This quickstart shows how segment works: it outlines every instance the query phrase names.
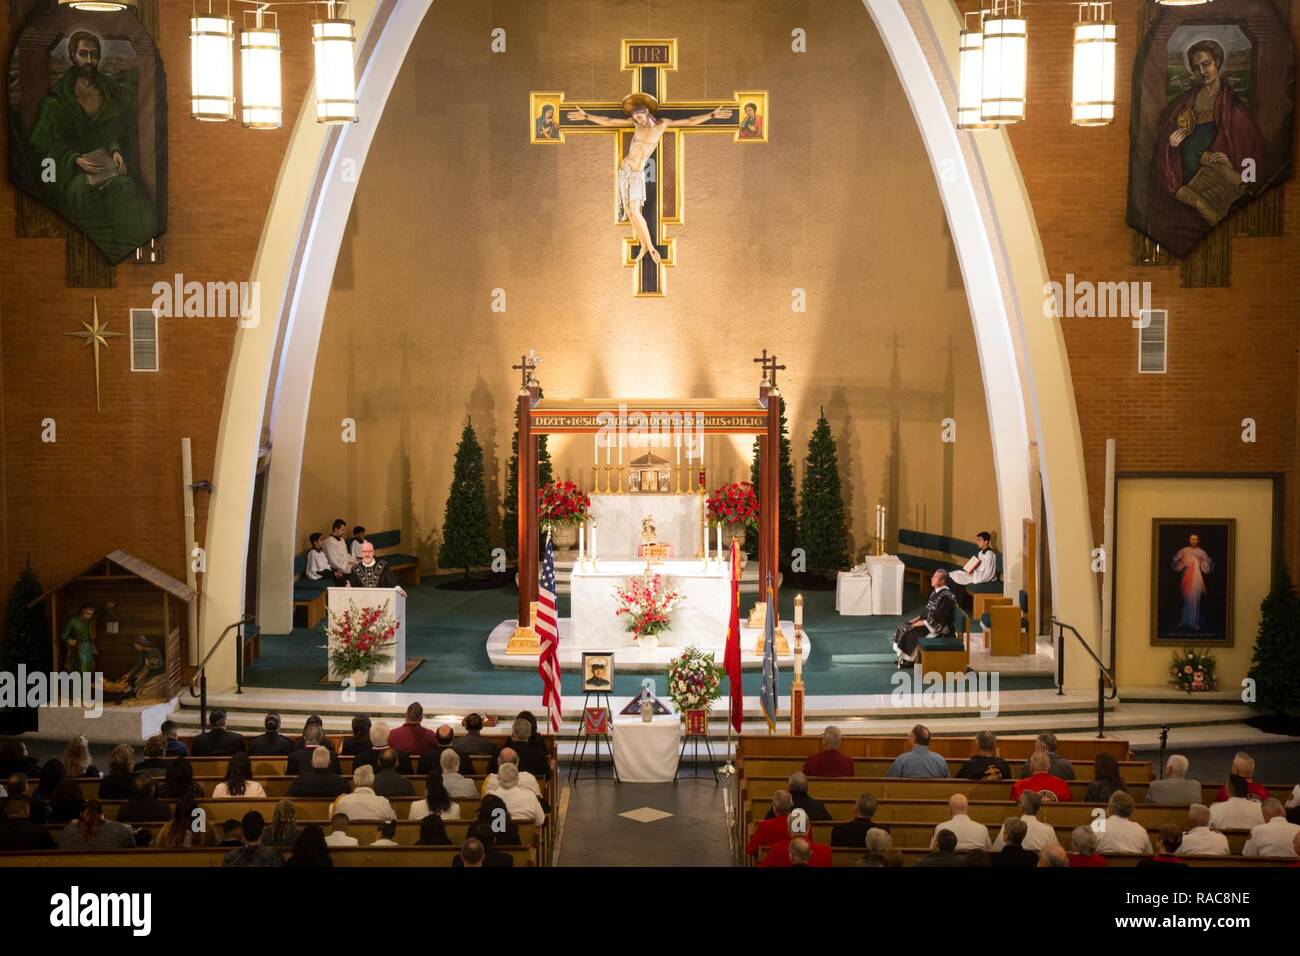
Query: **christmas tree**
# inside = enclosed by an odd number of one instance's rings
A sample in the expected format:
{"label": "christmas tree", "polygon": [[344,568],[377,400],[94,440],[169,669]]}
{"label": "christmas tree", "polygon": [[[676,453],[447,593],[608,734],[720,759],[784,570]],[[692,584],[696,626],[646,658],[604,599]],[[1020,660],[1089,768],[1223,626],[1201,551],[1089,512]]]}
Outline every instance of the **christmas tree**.
{"label": "christmas tree", "polygon": [[26,664],[29,670],[50,671],[53,667],[44,604],[28,608],[29,604],[41,596],[42,588],[28,558],[10,592],[5,617],[4,640],[0,655],[4,670],[11,672],[21,663]]}
{"label": "christmas tree", "polygon": [[801,546],[806,550],[808,570],[815,573],[835,571],[848,566],[847,528],[838,471],[836,445],[827,420],[822,412],[809,442],[802,483],[800,508]]}
{"label": "christmas tree", "polygon": [[469,422],[464,430],[456,452],[452,482],[445,510],[438,562],[441,567],[463,567],[467,581],[472,567],[486,565],[491,561],[491,541],[484,478],[483,452],[472,426]]}
{"label": "christmas tree", "polygon": [[[515,415],[515,427],[511,444],[511,453],[508,464],[502,524],[503,544],[507,554],[511,560],[517,559],[518,510],[518,408],[516,404]],[[543,434],[538,436],[538,483],[539,488],[553,480],[552,465],[547,445],[547,436]],[[543,394],[539,388],[539,397]]]}
{"label": "christmas tree", "polygon": [[1282,565],[1276,572],[1271,590],[1261,605],[1261,618],[1249,676],[1255,683],[1256,697],[1252,706],[1278,714],[1300,714],[1300,603],[1286,568]]}
{"label": "christmas tree", "polygon": [[[798,517],[791,448],[783,397],[780,408],[781,439],[780,443],[779,538],[781,553],[779,563],[788,567],[790,550],[798,546]],[[760,486],[760,465],[759,442],[756,438],[754,443],[751,470],[751,482],[756,491]],[[757,557],[759,535],[758,528],[746,528],[745,549],[751,557]]]}

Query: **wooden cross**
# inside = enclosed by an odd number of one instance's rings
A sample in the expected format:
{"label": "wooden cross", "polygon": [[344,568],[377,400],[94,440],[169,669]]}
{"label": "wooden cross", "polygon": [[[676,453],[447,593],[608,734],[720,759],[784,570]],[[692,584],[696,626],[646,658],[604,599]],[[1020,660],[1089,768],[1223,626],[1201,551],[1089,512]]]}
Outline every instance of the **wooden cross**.
{"label": "wooden cross", "polygon": [[764,376],[764,380],[773,388],[777,388],[776,375],[777,371],[786,369],[786,366],[777,364],[777,356],[774,354],[769,356],[765,347],[762,355],[753,359],[754,362],[760,364],[763,370]]}
{"label": "wooden cross", "polygon": [[[650,94],[658,101],[657,118],[683,120],[714,108],[731,109],[731,119],[712,118],[700,125],[667,129],[646,166],[646,200],[641,210],[663,262],[657,263],[648,255],[636,262],[641,244],[631,235],[621,238],[623,266],[634,269],[634,294],[638,296],[663,296],[667,290],[664,267],[676,264],[676,240],[667,237],[665,227],[684,222],[685,134],[689,132],[731,133],[736,143],[767,143],[769,134],[768,91],[734,91],[731,100],[669,102],[666,74],[677,69],[677,41],[673,39],[625,39],[621,41],[621,70],[633,73],[632,93]],[[567,113],[579,109],[591,115],[622,120],[628,115],[619,101],[566,101],[564,92],[530,92],[530,142],[534,144],[563,144],[567,134],[613,134],[615,146],[613,157],[613,203],[615,223],[628,223],[626,216],[619,217],[618,170],[632,140],[633,128],[597,126],[583,120],[569,120]]]}
{"label": "wooden cross", "polygon": [[534,382],[533,373],[542,360],[535,351],[531,350],[527,355],[521,355],[521,364],[511,365],[512,370],[521,370],[521,389],[528,389]]}

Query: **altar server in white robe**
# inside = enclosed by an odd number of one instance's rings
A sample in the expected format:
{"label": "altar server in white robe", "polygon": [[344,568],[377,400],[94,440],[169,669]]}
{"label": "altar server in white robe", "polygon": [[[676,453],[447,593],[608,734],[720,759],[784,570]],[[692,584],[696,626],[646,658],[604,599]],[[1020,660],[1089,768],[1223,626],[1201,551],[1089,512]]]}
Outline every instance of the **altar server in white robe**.
{"label": "altar server in white robe", "polygon": [[322,546],[322,534],[314,531],[309,538],[311,548],[307,555],[305,570],[305,576],[312,581],[320,581],[323,576],[332,579],[332,574],[328,558]]}
{"label": "altar server in white robe", "polygon": [[978,553],[970,558],[963,567],[950,573],[950,580],[959,603],[969,611],[970,607],[970,599],[965,589],[965,585],[986,583],[995,579],[997,572],[997,552],[991,548],[991,534],[986,531],[980,531],[976,537],[979,548]]}
{"label": "altar server in white robe", "polygon": [[341,518],[335,520],[332,526],[331,535],[324,541],[324,551],[334,576],[341,583],[356,562],[350,553],[348,544],[344,537],[347,526],[346,522]]}

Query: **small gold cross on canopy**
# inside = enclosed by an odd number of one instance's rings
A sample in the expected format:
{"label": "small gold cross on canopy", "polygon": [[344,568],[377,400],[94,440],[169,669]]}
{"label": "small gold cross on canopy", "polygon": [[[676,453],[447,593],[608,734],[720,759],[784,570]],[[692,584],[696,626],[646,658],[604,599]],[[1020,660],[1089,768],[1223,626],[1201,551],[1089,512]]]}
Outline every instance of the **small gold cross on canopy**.
{"label": "small gold cross on canopy", "polygon": [[521,389],[526,389],[535,383],[533,373],[542,360],[535,351],[531,350],[527,355],[521,355],[521,364],[511,365],[512,370],[521,370]]}
{"label": "small gold cross on canopy", "polygon": [[101,325],[98,314],[97,303],[97,298],[93,298],[93,316],[92,323],[82,323],[84,331],[64,332],[65,335],[83,339],[83,346],[93,346],[95,386],[97,412],[101,412],[100,391],[101,368],[100,353],[100,347],[108,348],[107,338],[120,337],[125,333],[107,331],[107,322]]}

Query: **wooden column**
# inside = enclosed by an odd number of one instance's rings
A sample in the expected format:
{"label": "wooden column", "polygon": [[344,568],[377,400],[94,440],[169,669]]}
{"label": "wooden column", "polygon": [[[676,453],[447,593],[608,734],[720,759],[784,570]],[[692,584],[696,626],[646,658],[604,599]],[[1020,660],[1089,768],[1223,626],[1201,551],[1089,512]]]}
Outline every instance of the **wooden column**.
{"label": "wooden column", "polygon": [[768,612],[777,615],[773,620],[779,632],[780,625],[779,610],[779,560],[780,552],[779,529],[780,449],[780,424],[781,392],[774,385],[767,393],[767,429],[765,445],[765,459],[762,465],[763,484],[766,494],[761,506],[761,511],[766,529],[767,567],[772,576],[772,605]]}
{"label": "wooden column", "polygon": [[533,388],[521,388],[518,398],[517,506],[518,522],[517,533],[518,577],[517,627],[507,647],[507,654],[535,654],[539,652],[539,642],[532,624],[531,608],[537,585],[537,504],[536,500],[537,444],[531,426],[531,411],[534,395]]}

